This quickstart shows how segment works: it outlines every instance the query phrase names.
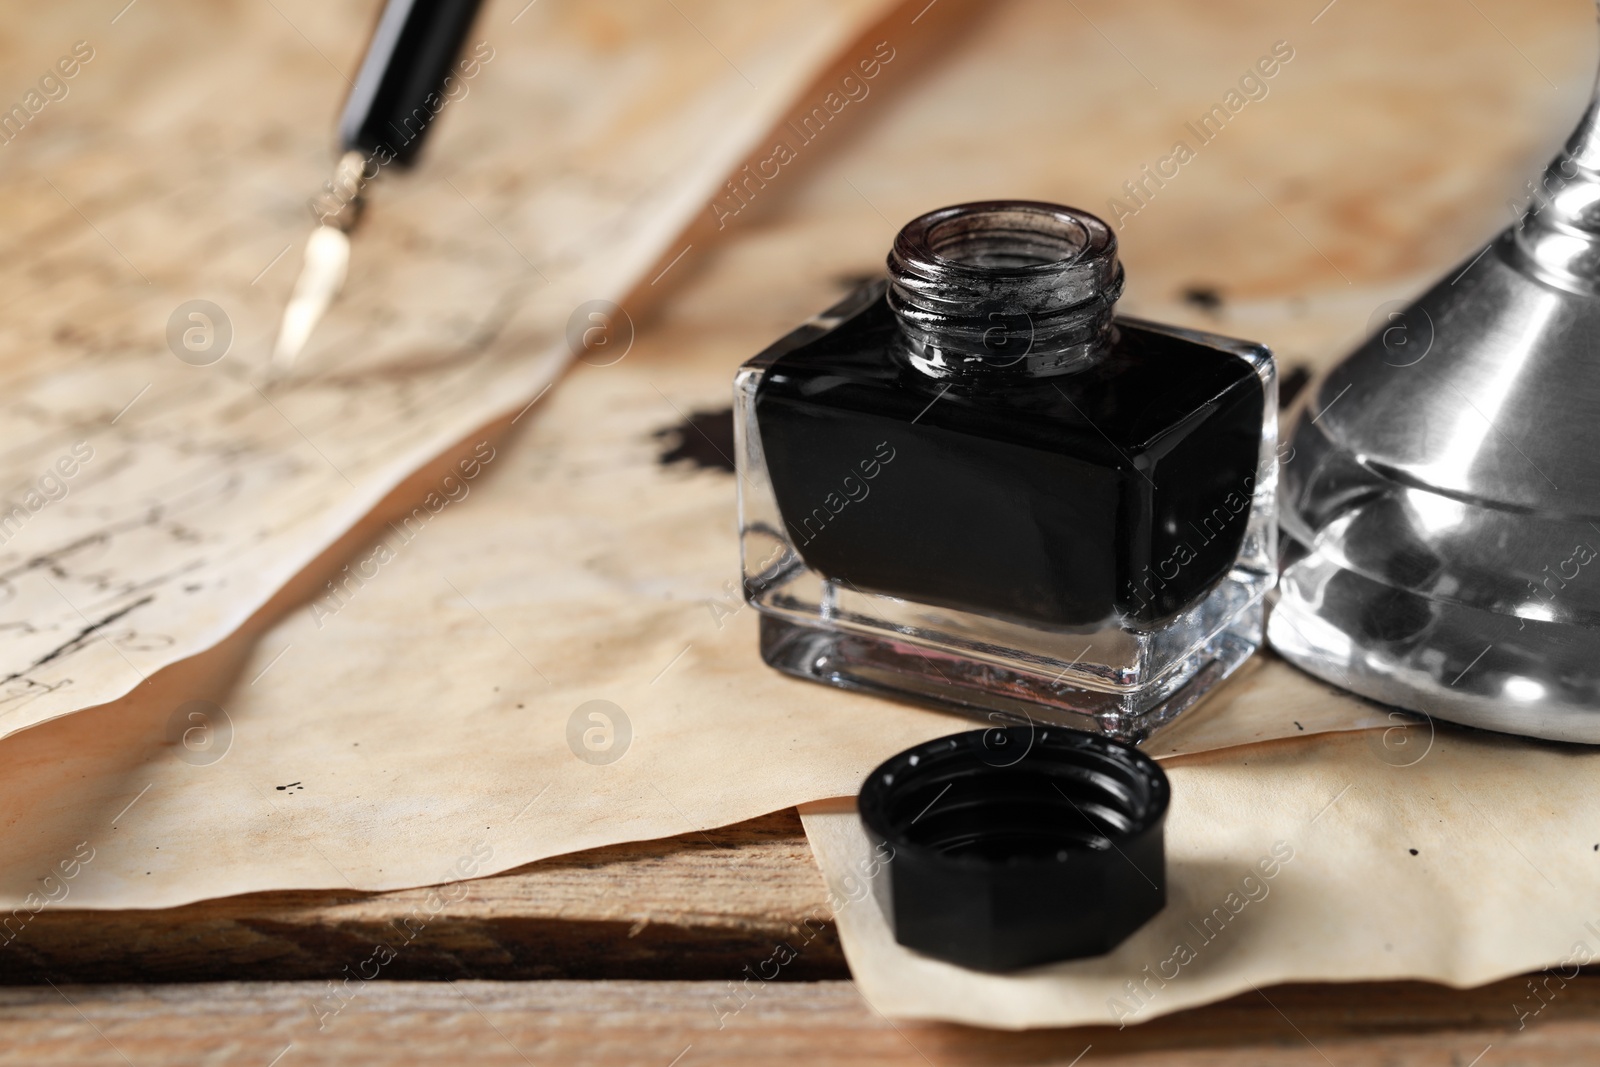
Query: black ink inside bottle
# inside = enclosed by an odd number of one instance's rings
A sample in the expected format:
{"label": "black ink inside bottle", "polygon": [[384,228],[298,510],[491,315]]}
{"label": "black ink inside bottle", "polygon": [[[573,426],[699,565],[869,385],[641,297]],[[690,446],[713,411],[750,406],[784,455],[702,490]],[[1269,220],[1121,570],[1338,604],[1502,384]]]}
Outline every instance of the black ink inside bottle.
{"label": "black ink inside bottle", "polygon": [[[939,308],[925,334],[907,339],[888,295],[869,304],[833,332],[774,361],[758,391],[756,411],[774,493],[787,530],[805,563],[824,576],[877,593],[1057,627],[1094,627],[1118,617],[1154,626],[1189,608],[1226,574],[1238,553],[1249,514],[1263,418],[1263,384],[1252,366],[1232,353],[1110,318],[1121,274],[1091,260],[1069,224],[1055,241],[1041,238],[1017,251],[996,250],[995,243],[1016,241],[1016,230],[957,235],[940,248],[937,222],[929,235],[930,250],[993,274],[976,314]],[[1008,281],[1041,268],[1105,274],[1110,293],[1065,307],[1051,344],[1038,335],[1054,309],[1009,302]],[[948,341],[953,320],[956,344],[932,370],[916,366],[929,349]],[[938,301],[915,289],[904,299],[922,311]],[[963,326],[979,343],[961,348]]]}

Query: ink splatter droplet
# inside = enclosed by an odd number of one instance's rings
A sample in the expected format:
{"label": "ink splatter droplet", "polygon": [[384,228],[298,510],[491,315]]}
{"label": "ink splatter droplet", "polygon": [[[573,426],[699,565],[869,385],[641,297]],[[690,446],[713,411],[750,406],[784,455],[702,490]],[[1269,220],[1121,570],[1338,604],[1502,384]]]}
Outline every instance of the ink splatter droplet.
{"label": "ink splatter droplet", "polygon": [[1223,296],[1219,289],[1214,286],[1205,284],[1195,284],[1186,287],[1181,294],[1184,302],[1203,311],[1214,314],[1220,310],[1224,303]]}

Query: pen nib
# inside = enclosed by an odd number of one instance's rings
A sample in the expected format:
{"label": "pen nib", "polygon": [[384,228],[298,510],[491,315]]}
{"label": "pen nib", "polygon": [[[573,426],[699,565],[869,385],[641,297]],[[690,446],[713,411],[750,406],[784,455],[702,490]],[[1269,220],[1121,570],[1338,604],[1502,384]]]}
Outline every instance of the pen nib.
{"label": "pen nib", "polygon": [[320,225],[313,232],[307,243],[303,266],[284,314],[272,357],[271,369],[274,376],[284,375],[290,370],[316,325],[340,290],[345,279],[350,255],[350,241],[345,232],[333,226]]}
{"label": "pen nib", "polygon": [[319,222],[305,248],[304,264],[283,317],[271,361],[270,376],[278,379],[289,372],[317,324],[344,284],[350,256],[349,232],[356,224],[362,212],[362,193],[368,180],[365,174],[366,162],[360,152],[351,150],[341,156],[332,179],[324,185],[324,191],[309,205]]}

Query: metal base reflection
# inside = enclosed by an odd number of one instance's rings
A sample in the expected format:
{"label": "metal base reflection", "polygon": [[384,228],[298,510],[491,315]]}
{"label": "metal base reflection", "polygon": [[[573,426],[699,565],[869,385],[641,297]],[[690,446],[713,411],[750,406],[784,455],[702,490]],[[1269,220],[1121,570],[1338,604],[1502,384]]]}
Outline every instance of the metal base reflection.
{"label": "metal base reflection", "polygon": [[1268,633],[1274,648],[1308,672],[1361,694],[1449,721],[1555,740],[1600,743],[1600,109],[1593,101],[1564,151],[1550,164],[1524,217],[1389,321],[1329,376],[1297,426],[1283,474],[1280,518],[1288,564]]}

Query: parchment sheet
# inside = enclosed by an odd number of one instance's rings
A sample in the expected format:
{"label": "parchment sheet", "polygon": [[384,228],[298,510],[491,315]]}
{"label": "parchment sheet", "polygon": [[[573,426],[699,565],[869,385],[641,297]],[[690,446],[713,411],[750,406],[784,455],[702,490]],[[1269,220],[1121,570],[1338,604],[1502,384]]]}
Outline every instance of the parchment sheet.
{"label": "parchment sheet", "polygon": [[52,98],[16,133],[0,134],[0,226],[10,250],[0,267],[0,736],[125,694],[158,669],[208,647],[232,631],[412,471],[477,427],[530,401],[568,359],[567,320],[587,300],[620,301],[688,249],[687,226],[708,220],[725,176],[839,49],[891,5],[885,0],[746,4],[733,0],[497,1],[481,12],[418,169],[374,184],[346,286],[288,383],[266,384],[264,366],[313,221],[305,203],[329,176],[331,123],[375,16],[371,2],[219,4],[189,0],[107,13],[98,2],[35,6],[6,35],[5,69],[41,72]]}
{"label": "parchment sheet", "polygon": [[925,957],[896,944],[868,883],[878,868],[851,801],[801,808],[806,831],[836,901],[839,933],[858,989],[878,1010],[893,1017],[940,1019],[1001,1028],[1096,1024],[1128,1025],[1274,983],[1412,978],[1465,987],[1540,968],[1552,968],[1546,994],[1507,1004],[1507,1019],[1530,1021],[1576,967],[1600,958],[1600,905],[1593,892],[1600,861],[1600,793],[1594,786],[1600,755],[1588,747],[1524,742],[1423,723],[1393,733],[1329,734],[1179,758],[1165,763],[1174,794],[1166,828],[1169,900],[1162,912],[1106,957],[1044,966],[1006,976],[986,975]]}
{"label": "parchment sheet", "polygon": [[[1157,92],[1069,6],[1042,0],[968,6],[944,0],[888,28],[896,57],[878,85],[744,207],[620,363],[577,366],[503,436],[468,436],[458,454],[411,478],[395,500],[439,506],[406,537],[382,523],[361,525],[218,647],[161,671],[132,695],[0,742],[0,902],[15,907],[84,842],[97,851],[67,887],[66,907],[153,907],[230,893],[289,887],[401,887],[485,874],[570,850],[709,827],[855,790],[870,767],[902,747],[971,723],[780,677],[760,664],[751,612],[738,608],[732,475],[659,457],[682,443],[715,466],[719,443],[681,425],[686,415],[725,411],[736,364],[837,297],[851,277],[878,271],[898,223],[935,205],[1000,194],[1099,206],[1283,33],[1386,61],[1320,65],[1309,45],[1260,101],[1119,233],[1129,274],[1128,312],[1265,339],[1289,365],[1336,358],[1380,303],[1443,269],[1498,220],[1489,173],[1512,189],[1544,150],[1537,118],[1550,109],[1553,144],[1566,124],[1535,79],[1465,115],[1449,101],[1483,85],[1486,67],[1439,58],[1505,44],[1440,0],[1340,22],[1341,4],[1311,31],[1283,25],[1281,4],[1237,2],[1223,20],[1212,7],[1110,8],[1088,14],[1163,85]],[[1263,656],[1201,708],[1164,751],[1373,723],[1373,711]],[[1428,124],[1383,120],[1393,137],[1330,138],[1318,122],[1366,93],[1378,71],[1395,78]],[[1574,78],[1592,61],[1568,21],[1532,8],[1521,31],[1546,43],[1531,52],[1566,85],[1549,49],[1567,48]],[[1242,173],[1274,196],[1298,180],[1338,183],[1315,197],[1279,201],[1327,260],[1239,179]],[[1187,286],[1215,282],[1226,299],[1212,311],[1184,299]],[[364,576],[341,601],[324,600],[346,564]],[[916,58],[924,34],[946,36],[937,63]],[[1465,135],[1488,122],[1507,140]],[[1424,176],[1396,191],[1394,172]]]}
{"label": "parchment sheet", "polygon": [[[420,512],[374,532],[327,585],[301,581],[281,598],[297,605],[276,623],[248,626],[211,651],[163,671],[131,696],[15,734],[1,746],[0,905],[17,906],[47,887],[80,908],[150,907],[276,888],[397,888],[494,873],[546,856],[732,823],[809,800],[853,793],[872,766],[908,745],[976,725],[972,721],[785,678],[760,662],[753,609],[742,607],[729,574],[737,555],[732,474],[659,463],[684,400],[725,376],[718,357],[684,360],[680,343],[704,324],[698,317],[654,343],[644,337],[622,364],[575,371],[505,438],[480,438],[408,482]],[[1191,744],[1201,747],[1382,722],[1382,713],[1263,657],[1196,714]],[[45,881],[82,843],[95,857],[70,883]],[[446,503],[430,515],[427,494]]]}

